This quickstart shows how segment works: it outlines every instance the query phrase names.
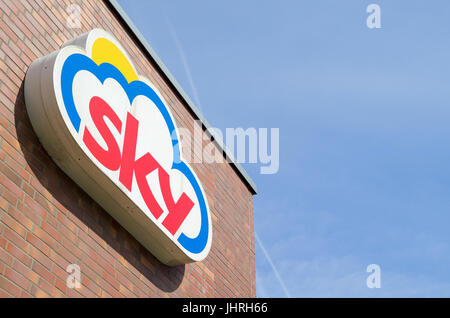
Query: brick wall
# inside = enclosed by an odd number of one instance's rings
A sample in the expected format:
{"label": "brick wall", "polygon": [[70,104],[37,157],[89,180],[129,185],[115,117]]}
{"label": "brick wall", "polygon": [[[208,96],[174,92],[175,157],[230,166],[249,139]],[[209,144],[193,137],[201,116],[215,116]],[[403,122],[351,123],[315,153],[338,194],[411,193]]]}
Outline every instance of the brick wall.
{"label": "brick wall", "polygon": [[[39,142],[30,124],[24,103],[23,82],[28,66],[37,58],[56,50],[66,41],[96,27],[104,29],[115,35],[130,55],[139,72],[153,81],[168,103],[178,125],[193,130],[193,117],[182,101],[133,39],[104,1],[72,1],[81,5],[81,29],[69,29],[66,25],[68,15],[66,10],[71,1],[53,0],[0,0],[0,297],[212,297],[255,296],[255,273],[252,195],[229,163],[215,164],[192,164],[208,196],[213,224],[213,244],[209,255],[203,262],[173,267],[164,266],[142,246],[54,164]],[[66,288],[66,267],[73,262],[81,267],[82,286],[79,290]],[[183,144],[184,149],[194,149]]]}

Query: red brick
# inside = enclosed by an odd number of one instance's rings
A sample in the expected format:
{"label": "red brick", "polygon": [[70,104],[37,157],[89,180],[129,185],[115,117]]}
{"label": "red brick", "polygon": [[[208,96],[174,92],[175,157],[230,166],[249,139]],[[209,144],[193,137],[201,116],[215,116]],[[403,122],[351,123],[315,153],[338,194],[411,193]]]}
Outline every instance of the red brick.
{"label": "red brick", "polygon": [[1,249],[5,249],[6,247],[7,241],[2,237],[0,237],[0,247]]}
{"label": "red brick", "polygon": [[18,201],[18,200],[17,196],[13,194],[13,193],[6,189],[5,188],[3,195],[4,199],[11,205],[15,207]]}
{"label": "red brick", "polygon": [[30,231],[32,228],[34,223],[33,222],[33,221],[23,214],[17,209],[11,206],[9,206],[8,210],[8,214],[23,226],[26,230]]}
{"label": "red brick", "polygon": [[2,141],[1,146],[2,149],[13,159],[19,164],[21,165],[25,165],[26,162],[24,158],[22,153],[19,153],[16,149],[6,142]]}
{"label": "red brick", "polygon": [[18,297],[19,297],[21,293],[20,288],[12,283],[4,277],[2,276],[0,276],[0,289],[6,292],[12,296],[17,298]]}
{"label": "red brick", "polygon": [[43,266],[39,263],[38,262],[34,262],[32,266],[32,270],[36,273],[42,278],[43,278],[49,283],[53,285],[55,281],[55,276]]}
{"label": "red brick", "polygon": [[[19,11],[22,11],[23,13],[23,5],[22,5],[18,2],[14,0],[6,0],[5,2],[8,7],[13,11],[14,15],[18,15]],[[21,8],[22,8],[22,10],[18,9]]]}
{"label": "red brick", "polygon": [[1,21],[0,19],[0,27],[1,31],[0,32],[4,32],[8,38],[12,40],[13,42],[17,42],[17,35],[8,27],[7,22],[2,19]]}
{"label": "red brick", "polygon": [[49,298],[50,296],[46,292],[39,288],[34,285],[33,285],[31,289],[31,293],[34,297],[39,298]]}
{"label": "red brick", "polygon": [[30,246],[30,250],[29,255],[36,261],[37,261],[50,270],[52,266],[52,261],[45,255],[34,247]]}
{"label": "red brick", "polygon": [[38,238],[31,233],[27,233],[26,240],[39,250],[46,255],[49,255],[50,253],[50,247],[44,243]]}
{"label": "red brick", "polygon": [[50,256],[50,258],[53,262],[53,272],[58,276],[61,278],[66,277],[66,273],[65,271],[67,267],[70,263],[69,261],[65,259],[57,253],[55,251],[51,251]]}
{"label": "red brick", "polygon": [[9,156],[6,160],[6,164],[17,174],[23,179],[28,182],[30,179],[30,173],[26,171],[23,167],[14,160],[12,160]]}
{"label": "red brick", "polygon": [[0,298],[10,298],[13,297],[6,292],[0,289]]}
{"label": "red brick", "polygon": [[[87,2],[82,7],[82,30],[66,29],[68,0],[52,1],[9,0],[0,2],[0,262],[0,274],[8,270],[8,275],[0,275],[6,281],[0,289],[0,297],[183,297],[190,296],[255,297],[255,285],[252,196],[229,163],[211,164],[191,164],[207,193],[213,222],[214,240],[210,256],[203,262],[173,269],[161,264],[62,172],[43,149],[30,124],[23,98],[23,80],[29,65],[35,58],[56,50],[62,42],[95,27],[100,27],[116,35],[131,57],[138,72],[151,79],[166,100],[177,124],[194,132],[193,116],[181,99],[138,46],[103,1]],[[80,264],[84,286],[80,290],[68,289],[65,284],[67,264]],[[201,154],[182,140],[182,149],[188,151],[186,157],[198,158]]]}
{"label": "red brick", "polygon": [[28,243],[21,237],[8,227],[5,227],[4,230],[4,238],[13,243],[19,248],[24,251],[26,251],[28,247]]}
{"label": "red brick", "polygon": [[41,228],[55,240],[59,242],[61,242],[62,238],[62,236],[60,232],[46,222],[42,222],[41,227]]}
{"label": "red brick", "polygon": [[5,176],[7,178],[11,181],[19,188],[21,188],[22,182],[22,178],[18,175],[11,169],[8,166],[4,164],[0,164],[0,170]]}
{"label": "red brick", "polygon": [[23,183],[22,186],[22,188],[27,195],[31,197],[33,197],[35,192],[35,190],[27,183]]}
{"label": "red brick", "polygon": [[4,12],[7,16],[11,15],[11,9],[7,6],[5,1],[0,1],[0,10]]}
{"label": "red brick", "polygon": [[25,277],[13,270],[9,268],[6,268],[5,275],[6,278],[18,286],[27,291],[29,291],[31,287],[31,282],[25,278]]}
{"label": "red brick", "polygon": [[8,214],[4,213],[6,214],[3,214],[0,220],[0,222],[2,222],[10,228],[16,233],[22,237],[25,238],[25,236],[27,232],[26,228],[25,228],[14,219]]}
{"label": "red brick", "polygon": [[43,208],[35,201],[28,196],[25,196],[24,203],[30,208],[38,215],[43,219],[46,219],[47,211]]}
{"label": "red brick", "polygon": [[13,266],[12,266],[15,271],[19,273],[23,276],[30,281],[35,284],[37,284],[39,280],[39,275],[34,272],[28,267],[26,266],[22,263],[18,261],[14,261]]}
{"label": "red brick", "polygon": [[0,197],[0,208],[5,211],[7,211],[8,207],[8,203],[4,198]]}
{"label": "red brick", "polygon": [[76,263],[77,262],[77,258],[72,252],[72,251],[67,250],[65,247],[59,244],[54,248],[53,252],[54,251],[58,254],[70,264]]}
{"label": "red brick", "polygon": [[19,297],[24,298],[32,298],[32,297],[28,292],[22,291],[21,292],[21,296]]}
{"label": "red brick", "polygon": [[17,210],[21,212],[24,216],[31,220],[34,224],[39,225],[40,225],[42,218],[42,217],[35,212],[29,207],[25,205],[21,202],[20,201],[17,205]]}
{"label": "red brick", "polygon": [[67,281],[64,281],[58,278],[56,278],[55,287],[61,291],[61,292],[65,294],[67,289],[66,282]]}
{"label": "red brick", "polygon": [[18,199],[22,200],[24,195],[23,190],[19,188],[16,184],[9,179],[2,173],[0,173],[0,184],[2,184],[4,186],[15,195],[16,195]]}
{"label": "red brick", "polygon": [[31,266],[32,261],[31,257],[24,252],[20,249],[14,245],[10,243],[8,243],[6,247],[6,251],[17,259],[24,264],[28,266]]}

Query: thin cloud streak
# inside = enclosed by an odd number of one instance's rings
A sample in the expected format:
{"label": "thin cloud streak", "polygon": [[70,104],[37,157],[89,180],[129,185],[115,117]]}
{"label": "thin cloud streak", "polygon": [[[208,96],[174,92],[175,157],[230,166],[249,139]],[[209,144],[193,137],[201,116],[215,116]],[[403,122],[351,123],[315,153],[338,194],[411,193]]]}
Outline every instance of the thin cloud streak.
{"label": "thin cloud streak", "polygon": [[262,250],[265,257],[269,263],[276,277],[284,292],[286,296],[286,297],[291,298],[291,296],[280,275],[270,256],[267,251],[264,247],[256,231],[255,232],[255,237],[258,244],[261,249]]}
{"label": "thin cloud streak", "polygon": [[197,89],[194,83],[193,79],[184,51],[173,26],[170,20],[166,14],[164,14],[166,23],[168,26],[168,28],[173,39],[181,60],[182,62],[185,73],[192,91],[193,96],[197,107],[201,110],[201,105]]}

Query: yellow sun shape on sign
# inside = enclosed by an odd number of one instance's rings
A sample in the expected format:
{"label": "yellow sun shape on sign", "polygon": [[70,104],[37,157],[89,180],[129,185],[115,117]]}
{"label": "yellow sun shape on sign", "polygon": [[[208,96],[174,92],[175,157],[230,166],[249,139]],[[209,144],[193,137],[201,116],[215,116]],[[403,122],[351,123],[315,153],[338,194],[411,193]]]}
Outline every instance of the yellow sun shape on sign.
{"label": "yellow sun shape on sign", "polygon": [[122,73],[129,83],[139,79],[133,67],[127,58],[117,46],[109,40],[104,38],[98,38],[94,43],[92,47],[92,52],[91,59],[98,65],[104,63],[108,63],[113,65]]}

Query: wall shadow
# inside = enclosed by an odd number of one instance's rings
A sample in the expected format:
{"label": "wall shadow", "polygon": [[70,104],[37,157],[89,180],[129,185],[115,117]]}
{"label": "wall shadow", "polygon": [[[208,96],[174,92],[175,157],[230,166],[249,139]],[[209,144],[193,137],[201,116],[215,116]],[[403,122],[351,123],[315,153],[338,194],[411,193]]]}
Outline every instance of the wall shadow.
{"label": "wall shadow", "polygon": [[109,245],[161,291],[170,292],[176,291],[182,282],[185,272],[186,265],[182,265],[171,267],[160,262],[148,251],[101,207],[57,166],[42,146],[33,130],[26,110],[24,98],[24,82],[22,82],[15,104],[14,111],[15,126],[18,140],[24,157],[37,179],[57,201],[74,215],[78,219]]}

